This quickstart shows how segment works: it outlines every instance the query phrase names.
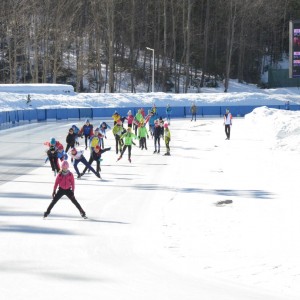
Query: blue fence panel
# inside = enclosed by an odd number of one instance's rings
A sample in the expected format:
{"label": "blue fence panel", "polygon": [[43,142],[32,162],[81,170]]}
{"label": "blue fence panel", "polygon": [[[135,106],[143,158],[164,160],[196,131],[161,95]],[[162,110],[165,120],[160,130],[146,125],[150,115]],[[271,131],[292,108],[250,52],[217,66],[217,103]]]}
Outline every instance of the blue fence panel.
{"label": "blue fence panel", "polygon": [[68,118],[68,109],[57,109],[57,117],[56,115],[57,120],[67,120]]}
{"label": "blue fence panel", "polygon": [[[21,121],[44,121],[53,119],[56,120],[65,120],[73,118],[78,120],[87,118],[92,119],[99,119],[104,118],[112,121],[112,116],[116,110],[122,117],[126,117],[130,109],[134,116],[138,111],[139,107],[124,107],[122,108],[74,108],[66,109],[68,108],[58,109],[30,109],[11,111],[0,112],[0,124],[9,123],[13,123]],[[235,105],[231,106],[199,106],[197,112],[197,116],[223,116],[227,107],[234,117],[243,117],[247,114],[250,113],[259,106],[239,106]],[[191,116],[190,107],[172,107],[171,118],[183,118],[181,117]],[[285,105],[268,105],[269,108],[272,108],[285,110],[300,111],[300,105],[291,105],[288,107]],[[157,118],[161,117],[166,118],[166,107],[157,107]],[[143,107],[146,116],[152,107]]]}
{"label": "blue fence panel", "polygon": [[15,111],[10,111],[8,112],[9,122],[12,122],[10,123],[15,124],[16,120],[16,115]]}
{"label": "blue fence panel", "polygon": [[37,110],[35,109],[33,110],[29,110],[30,121],[34,120],[37,121]]}
{"label": "blue fence panel", "polygon": [[46,118],[47,120],[51,119],[55,119],[56,121],[57,115],[57,110],[55,109],[47,109],[46,112]]}
{"label": "blue fence panel", "polygon": [[24,121],[24,111],[23,110],[19,110],[17,111],[18,115],[18,120],[20,121]]}
{"label": "blue fence panel", "polygon": [[[201,107],[202,109],[202,113],[201,115],[203,116],[207,115],[211,115],[216,116],[216,115],[220,116],[222,115],[221,108],[220,106],[205,106]],[[187,114],[191,115],[191,113],[188,107],[188,112]],[[198,115],[198,112],[197,113]]]}
{"label": "blue fence panel", "polygon": [[23,120],[26,121],[30,121],[30,111],[28,110],[24,110],[23,113]]}
{"label": "blue fence panel", "polygon": [[80,119],[91,118],[92,120],[93,116],[93,109],[91,108],[80,108],[79,111],[79,115]]}
{"label": "blue fence panel", "polygon": [[71,109],[67,109],[68,117],[67,115],[68,119],[74,118],[72,119],[78,119],[80,118],[79,109],[77,108],[69,108]]}
{"label": "blue fence panel", "polygon": [[103,110],[105,109],[101,108],[93,108],[93,117],[96,118],[103,118],[103,113],[104,111]]}
{"label": "blue fence panel", "polygon": [[[170,118],[182,118],[186,116],[185,112],[184,107],[172,107],[171,109]],[[166,108],[165,111],[163,115],[164,119],[165,118],[167,117]]]}
{"label": "blue fence panel", "polygon": [[0,112],[0,124],[1,124],[5,123],[6,119],[5,118],[5,112]]}
{"label": "blue fence panel", "polygon": [[46,110],[44,109],[38,109],[37,112],[37,121],[46,121]]}

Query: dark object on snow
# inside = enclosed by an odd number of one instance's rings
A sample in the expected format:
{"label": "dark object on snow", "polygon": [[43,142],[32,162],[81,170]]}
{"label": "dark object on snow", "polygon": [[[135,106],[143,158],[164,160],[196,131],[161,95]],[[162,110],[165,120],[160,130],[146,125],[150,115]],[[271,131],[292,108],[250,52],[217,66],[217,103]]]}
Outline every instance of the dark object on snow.
{"label": "dark object on snow", "polygon": [[224,206],[226,204],[230,204],[234,202],[231,200],[223,200],[225,201],[220,201],[215,204],[218,206]]}

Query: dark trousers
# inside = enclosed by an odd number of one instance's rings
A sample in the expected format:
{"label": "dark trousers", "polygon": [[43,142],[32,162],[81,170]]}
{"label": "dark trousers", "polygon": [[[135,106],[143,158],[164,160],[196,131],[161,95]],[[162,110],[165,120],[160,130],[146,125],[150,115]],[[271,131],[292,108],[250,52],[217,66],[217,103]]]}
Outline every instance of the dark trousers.
{"label": "dark trousers", "polygon": [[196,122],[196,113],[192,113],[192,118],[191,120],[192,122],[194,118]]}
{"label": "dark trousers", "polygon": [[74,166],[75,172],[76,170],[77,175],[80,175],[80,173],[77,166],[79,162],[81,162],[89,169],[97,176],[97,174],[93,167],[92,168],[90,164],[89,164],[84,156],[80,156],[82,157],[79,159],[75,159]]}
{"label": "dark trousers", "polygon": [[160,136],[158,137],[154,136],[154,143],[155,151],[160,151]]}
{"label": "dark trousers", "polygon": [[119,135],[115,135],[116,145],[116,154],[118,154],[118,150],[120,150],[121,153],[122,151],[123,141],[120,137]]}
{"label": "dark trousers", "polygon": [[[101,170],[100,165],[100,161],[98,160],[93,160],[95,159],[91,156],[88,162],[88,164],[92,165],[93,161],[96,161],[96,171],[98,174]],[[88,167],[86,166],[83,171],[82,173],[85,174],[86,170],[87,172]]]}
{"label": "dark trousers", "polygon": [[140,137],[141,149],[145,149],[143,148],[147,149],[146,138],[147,137],[142,137],[141,139]]}
{"label": "dark trousers", "polygon": [[123,148],[123,149],[120,156],[121,156],[121,158],[128,147],[128,157],[130,160],[131,156],[131,152],[132,146],[130,145],[125,145]]}
{"label": "dark trousers", "polygon": [[228,140],[229,138],[230,140],[230,125],[229,124],[225,124],[225,132]]}
{"label": "dark trousers", "polygon": [[89,135],[85,135],[85,143],[86,149],[88,146],[88,141],[90,137]]}
{"label": "dark trousers", "polygon": [[71,149],[75,147],[75,144],[67,144],[65,151],[67,154],[68,152],[68,151],[71,147]]}
{"label": "dark trousers", "polygon": [[47,151],[47,155],[49,159],[52,171],[56,171],[59,172],[59,167],[58,158],[56,153],[54,154],[51,153],[51,151]]}
{"label": "dark trousers", "polygon": [[58,191],[48,207],[46,212],[48,213],[46,214],[50,214],[50,213],[52,209],[58,201],[62,196],[66,195],[76,207],[79,211],[80,213],[84,213],[83,209],[82,208],[76,199],[74,195],[74,192],[70,189],[65,189],[59,188]]}

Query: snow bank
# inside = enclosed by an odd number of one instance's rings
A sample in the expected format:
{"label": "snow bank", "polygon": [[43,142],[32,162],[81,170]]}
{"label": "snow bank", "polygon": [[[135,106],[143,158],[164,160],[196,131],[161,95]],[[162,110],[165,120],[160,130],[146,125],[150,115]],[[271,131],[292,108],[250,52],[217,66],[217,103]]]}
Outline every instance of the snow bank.
{"label": "snow bank", "polygon": [[245,115],[245,120],[255,128],[254,131],[260,136],[262,140],[270,144],[272,149],[279,148],[286,150],[297,151],[300,147],[300,111],[295,111],[281,110],[269,108],[264,106],[255,109],[249,114]]}
{"label": "snow bank", "polygon": [[74,93],[74,89],[72,85],[62,84],[0,84],[0,94],[1,92],[14,93],[22,93],[31,94],[35,93],[40,94],[63,94]]}

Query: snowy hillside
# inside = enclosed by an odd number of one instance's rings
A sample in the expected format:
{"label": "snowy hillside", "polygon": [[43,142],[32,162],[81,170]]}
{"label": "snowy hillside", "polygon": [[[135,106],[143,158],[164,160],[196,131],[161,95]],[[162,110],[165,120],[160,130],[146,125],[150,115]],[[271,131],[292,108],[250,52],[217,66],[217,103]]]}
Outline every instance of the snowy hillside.
{"label": "snowy hillside", "polygon": [[135,107],[150,106],[154,103],[158,106],[165,106],[167,102],[172,106],[190,106],[192,102],[196,102],[199,106],[224,105],[252,105],[256,106],[265,105],[283,105],[287,100],[291,104],[296,103],[300,103],[300,93],[298,88],[262,90],[253,85],[240,84],[232,80],[230,84],[230,88],[228,93],[224,93],[222,87],[218,88],[203,88],[201,93],[178,94],[168,93],[138,93],[134,94],[130,93],[115,94],[102,93],[98,94],[94,93],[83,93],[77,94],[72,92],[73,87],[65,85],[42,85],[42,89],[34,85],[25,85],[13,87],[0,86],[0,108],[4,110],[21,109],[28,108],[26,104],[27,96],[29,93],[31,97],[31,104],[33,108],[59,108],[64,107],[68,108],[73,107]]}

